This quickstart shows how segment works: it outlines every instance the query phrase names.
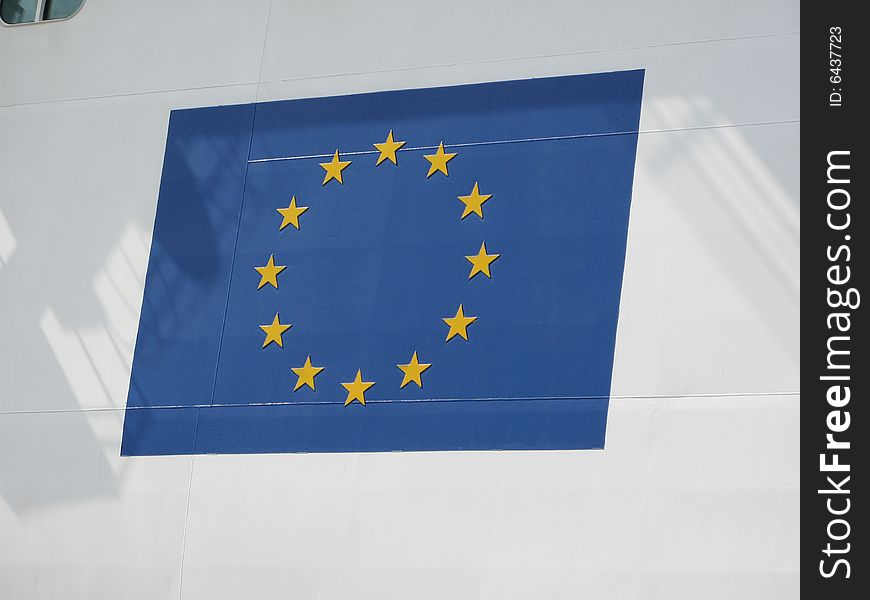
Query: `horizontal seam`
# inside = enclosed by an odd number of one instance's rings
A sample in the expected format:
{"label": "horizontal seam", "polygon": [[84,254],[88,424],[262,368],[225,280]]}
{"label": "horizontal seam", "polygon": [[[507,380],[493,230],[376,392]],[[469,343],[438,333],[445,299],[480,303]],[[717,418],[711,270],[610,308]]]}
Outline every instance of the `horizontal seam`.
{"label": "horizontal seam", "polygon": [[[780,120],[727,124],[720,124],[674,128],[576,134],[510,139],[466,142],[443,144],[444,149],[480,146],[570,140],[628,135],[652,134],[743,127],[800,123],[799,119]],[[332,152],[322,154],[310,154],[260,158],[247,160],[249,164],[258,163],[325,158],[334,157]],[[353,156],[378,154],[380,150],[354,150],[340,152],[340,156]],[[408,152],[430,150],[437,150],[439,146],[418,146],[416,147],[400,148],[396,152]]]}
{"label": "horizontal seam", "polygon": [[[402,399],[378,399],[366,400],[367,404],[412,403],[481,402],[516,401],[542,401],[553,400],[574,401],[623,400],[705,398],[713,399],[718,398],[776,397],[800,396],[800,391],[785,391],[783,392],[764,392],[689,394],[634,395],[585,395],[567,396],[450,398]],[[343,405],[345,401],[287,401],[281,402],[207,404],[148,406],[108,407],[81,407],[65,409],[41,409],[0,411],[0,415],[73,413],[78,412],[112,412],[130,410],[163,410],[258,407],[262,408],[288,406]]]}
{"label": "horizontal seam", "polygon": [[714,38],[612,48],[601,48],[544,54],[443,63],[437,63],[415,66],[395,67],[365,71],[354,71],[273,79],[262,81],[233,82],[222,84],[208,84],[197,86],[182,87],[98,95],[73,97],[58,99],[46,99],[4,104],[0,104],[0,108],[8,108],[67,102],[128,97],[247,86],[261,86],[265,84],[370,75],[370,74],[403,72],[417,70],[428,70],[461,66],[482,65],[505,62],[515,62],[613,52],[620,52],[669,47],[784,37],[800,35],[800,31],[788,31],[763,34]]}

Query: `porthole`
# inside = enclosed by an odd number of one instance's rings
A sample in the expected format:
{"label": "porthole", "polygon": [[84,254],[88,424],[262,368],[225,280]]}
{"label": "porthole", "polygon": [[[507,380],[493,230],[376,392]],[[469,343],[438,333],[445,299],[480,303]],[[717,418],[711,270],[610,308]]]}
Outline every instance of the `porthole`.
{"label": "porthole", "polygon": [[77,13],[85,0],[0,0],[0,21],[7,25],[15,25],[57,20],[63,20],[71,17]]}

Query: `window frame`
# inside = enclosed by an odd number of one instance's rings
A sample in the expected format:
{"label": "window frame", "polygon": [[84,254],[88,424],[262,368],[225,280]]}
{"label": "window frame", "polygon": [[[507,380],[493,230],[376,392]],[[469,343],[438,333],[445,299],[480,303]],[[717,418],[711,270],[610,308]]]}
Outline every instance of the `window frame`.
{"label": "window frame", "polygon": [[0,17],[0,26],[11,27],[34,25],[45,23],[60,22],[66,21],[76,16],[82,9],[88,0],[82,0],[77,9],[71,14],[65,17],[53,19],[45,19],[44,15],[46,0],[37,0],[34,20],[18,23],[7,23]]}

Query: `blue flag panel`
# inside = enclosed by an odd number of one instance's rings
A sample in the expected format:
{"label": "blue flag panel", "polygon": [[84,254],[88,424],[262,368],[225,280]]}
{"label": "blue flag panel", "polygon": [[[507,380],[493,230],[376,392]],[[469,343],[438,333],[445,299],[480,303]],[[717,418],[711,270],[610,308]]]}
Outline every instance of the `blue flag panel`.
{"label": "blue flag panel", "polygon": [[124,428],[123,455],[218,453],[602,448],[604,441],[642,95],[643,71],[624,72],[184,110],[172,112]]}

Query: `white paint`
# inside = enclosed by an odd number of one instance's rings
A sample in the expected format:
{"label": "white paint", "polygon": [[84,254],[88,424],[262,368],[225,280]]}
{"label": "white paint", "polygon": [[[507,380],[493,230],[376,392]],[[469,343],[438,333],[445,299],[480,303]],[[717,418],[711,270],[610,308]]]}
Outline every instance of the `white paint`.
{"label": "white paint", "polygon": [[5,263],[10,261],[17,247],[17,242],[1,210],[0,213],[0,268]]}
{"label": "white paint", "polygon": [[[332,598],[794,598],[798,584],[799,150],[799,4],[796,0],[541,2],[447,0],[443,5],[392,1],[121,2],[91,0],[69,21],[0,30],[0,326],[0,596],[14,598],[208,598],[269,597]],[[631,220],[606,450],[600,452],[230,456],[119,458],[123,412],[170,110],[176,108],[612,70],[647,68]]]}

